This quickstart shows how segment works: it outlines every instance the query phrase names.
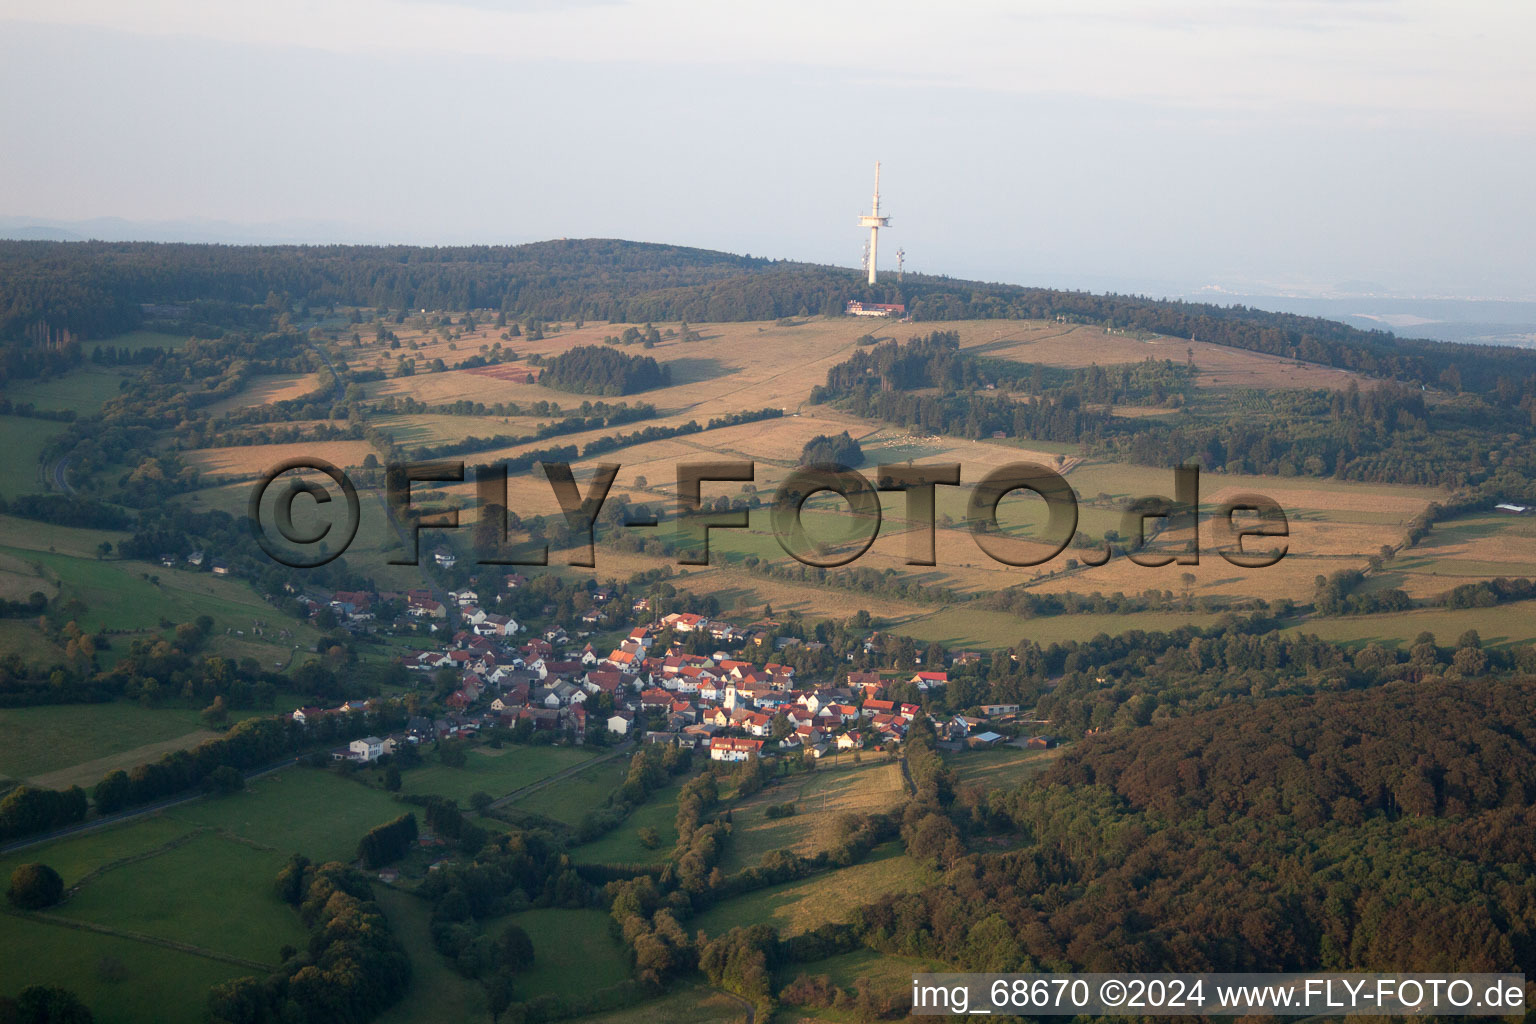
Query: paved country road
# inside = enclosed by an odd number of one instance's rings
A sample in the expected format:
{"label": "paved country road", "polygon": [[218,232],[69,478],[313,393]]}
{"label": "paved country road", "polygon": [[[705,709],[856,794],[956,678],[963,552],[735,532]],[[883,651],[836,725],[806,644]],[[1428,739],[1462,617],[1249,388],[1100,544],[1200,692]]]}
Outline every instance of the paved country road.
{"label": "paved country road", "polygon": [[45,468],[44,473],[47,482],[51,489],[67,494],[76,494],[75,490],[69,483],[66,475],[71,456],[65,456]]}

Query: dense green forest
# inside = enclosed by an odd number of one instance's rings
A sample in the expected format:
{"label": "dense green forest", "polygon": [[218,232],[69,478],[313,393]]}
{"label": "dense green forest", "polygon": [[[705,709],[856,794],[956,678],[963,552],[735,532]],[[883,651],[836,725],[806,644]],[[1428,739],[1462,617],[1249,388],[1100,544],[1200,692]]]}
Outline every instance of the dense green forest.
{"label": "dense green forest", "polygon": [[668,385],[671,380],[670,367],[660,365],[653,357],[629,355],[611,348],[598,346],[576,346],[546,361],[539,380],[545,386],[578,393],[611,396],[624,395]]}
{"label": "dense green forest", "polygon": [[1531,961],[1536,913],[1530,870],[1536,819],[1529,805],[1536,786],[1531,679],[1402,682],[1366,692],[1253,701],[1081,744],[1033,785],[939,801],[930,831],[1000,832],[1022,840],[1010,853],[977,856],[937,842],[934,857],[948,869],[944,881],[917,895],[890,897],[861,917],[865,941],[887,951],[936,957],[974,970],[1499,970]]}
{"label": "dense green forest", "polygon": [[853,468],[863,464],[864,454],[860,445],[846,430],[835,436],[817,435],[806,442],[802,449],[799,464],[804,466],[832,464]]}

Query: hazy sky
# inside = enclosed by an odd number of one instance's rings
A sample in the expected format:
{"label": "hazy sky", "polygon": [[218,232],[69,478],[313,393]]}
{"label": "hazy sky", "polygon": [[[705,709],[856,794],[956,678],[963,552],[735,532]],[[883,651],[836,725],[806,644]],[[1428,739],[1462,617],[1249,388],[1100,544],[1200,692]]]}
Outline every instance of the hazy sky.
{"label": "hazy sky", "polygon": [[883,204],[894,221],[880,252],[906,248],[910,269],[1027,283],[1172,291],[1201,287],[1322,290],[1353,280],[1419,293],[1536,298],[1536,5],[1523,0],[1118,2],[914,3],[466,0],[0,0],[0,214],[59,223],[113,215],[141,222],[212,219],[306,241],[517,242],[551,237],[618,236],[857,266],[864,237],[854,220],[869,200],[873,161],[883,160]]}

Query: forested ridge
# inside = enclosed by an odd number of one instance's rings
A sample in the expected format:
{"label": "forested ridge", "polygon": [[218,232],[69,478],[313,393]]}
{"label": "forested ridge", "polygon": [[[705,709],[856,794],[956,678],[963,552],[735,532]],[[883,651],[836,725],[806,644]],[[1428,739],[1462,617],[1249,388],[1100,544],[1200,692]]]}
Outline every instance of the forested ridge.
{"label": "forested ridge", "polygon": [[962,795],[944,812],[962,831],[1013,834],[1021,844],[1005,854],[948,855],[946,878],[918,895],[888,897],[861,917],[866,941],[880,949],[936,957],[966,969],[1209,970],[1507,970],[1532,960],[1536,899],[1531,873],[1536,821],[1530,802],[1536,782],[1536,738],[1530,723],[1536,704],[1529,676],[1393,683],[1376,690],[1242,701],[1204,713],[1084,741],[1031,785]]}
{"label": "forested ridge", "polygon": [[915,319],[1052,319],[1133,328],[1329,365],[1384,377],[1492,393],[1502,377],[1517,384],[1536,373],[1536,354],[1516,349],[1397,339],[1387,332],[1365,331],[1324,319],[1209,304],[984,283],[916,273],[869,288],[854,270],[665,245],[606,239],[548,241],[517,246],[240,246],[152,243],[0,241],[0,331],[9,375],[35,372],[47,362],[40,354],[70,343],[60,332],[84,339],[106,337],[166,318],[205,335],[267,327],[281,310],[346,306],[387,309],[494,309],[536,316],[639,323],[678,320],[699,323],[841,313],[848,299],[905,302]]}

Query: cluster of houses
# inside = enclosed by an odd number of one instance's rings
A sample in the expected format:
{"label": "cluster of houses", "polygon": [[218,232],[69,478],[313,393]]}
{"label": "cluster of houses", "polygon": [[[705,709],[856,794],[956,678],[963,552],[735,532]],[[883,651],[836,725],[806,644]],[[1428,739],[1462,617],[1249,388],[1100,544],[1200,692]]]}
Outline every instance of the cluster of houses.
{"label": "cluster of houses", "polygon": [[[309,590],[295,594],[303,614],[313,616],[323,609],[329,609],[339,623],[354,629],[370,627],[374,622],[387,627],[413,627],[424,624],[432,634],[447,626],[450,606],[461,626],[482,637],[506,637],[516,635],[523,627],[511,617],[486,611],[480,607],[478,594],[472,589],[447,592],[445,601],[427,589],[413,589],[402,592],[335,591]],[[397,613],[393,619],[380,620],[386,606]]]}
{"label": "cluster of houses", "polygon": [[[901,742],[920,706],[888,699],[885,692],[893,680],[878,673],[853,671],[833,683],[811,684],[798,679],[792,665],[738,659],[724,650],[708,655],[689,653],[677,642],[663,650],[662,636],[697,633],[740,642],[742,633],[733,626],[690,613],[670,614],[633,629],[617,647],[604,652],[556,627],[522,640],[518,623],[480,611],[473,592],[451,593],[462,627],[443,646],[403,657],[406,670],[431,674],[450,669],[457,685],[445,700],[448,714],[438,719],[412,718],[403,734],[383,739],[368,737],[334,753],[336,757],[370,762],[399,744],[438,740],[526,722],[535,730],[556,730],[581,743],[590,728],[601,726],[614,735],[705,750],[716,761],[744,761],[754,754],[800,752],[818,758],[828,753]],[[990,727],[1018,715],[1017,705],[992,705],[981,709],[984,717],[958,716],[939,724],[942,739],[982,747],[1004,739]],[[947,685],[949,676],[942,670],[922,670],[905,680],[922,692]],[[332,594],[333,605],[354,615],[360,608],[353,595]],[[588,707],[604,706],[602,721],[590,721]],[[296,721],[320,711],[308,708],[294,712]],[[426,602],[431,596],[410,593],[408,600]]]}
{"label": "cluster of houses", "polygon": [[213,575],[228,576],[232,574],[231,568],[226,562],[216,559],[208,559],[203,551],[199,549],[190,552],[179,560],[177,555],[173,553],[163,553],[158,556],[158,561],[161,566],[167,568],[173,568],[177,566],[179,561],[184,563],[189,570],[201,570],[205,563],[209,566],[209,570]]}

